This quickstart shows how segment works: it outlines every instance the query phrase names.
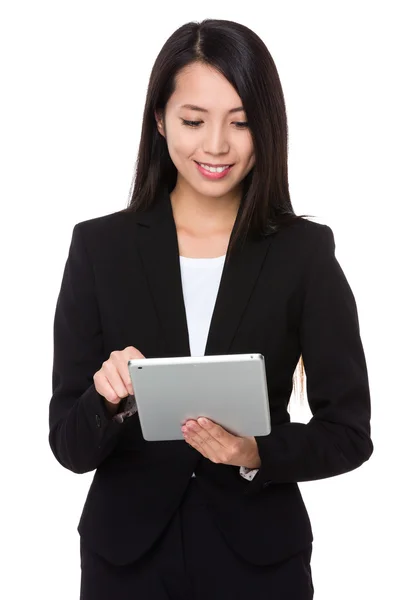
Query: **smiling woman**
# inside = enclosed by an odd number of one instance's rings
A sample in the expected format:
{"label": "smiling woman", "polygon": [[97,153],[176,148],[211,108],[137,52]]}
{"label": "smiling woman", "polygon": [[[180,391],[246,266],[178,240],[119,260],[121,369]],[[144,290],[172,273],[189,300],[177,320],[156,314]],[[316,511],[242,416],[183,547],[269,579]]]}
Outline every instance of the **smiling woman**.
{"label": "smiling woman", "polygon": [[[241,105],[241,98],[223,74],[211,66],[200,62],[193,62],[177,73],[175,80],[175,88],[163,110],[156,110],[157,127],[160,134],[164,136],[170,157],[177,170],[177,180],[172,195],[173,206],[177,214],[177,205],[181,203],[181,198],[190,196],[190,204],[195,210],[195,205],[204,205],[204,197],[209,208],[218,218],[218,214],[236,214],[241,201],[242,183],[255,164],[253,141],[244,109]],[[207,185],[207,181],[218,182],[218,185]],[[187,98],[192,99],[191,103],[184,102]],[[196,120],[200,114],[202,119]]]}
{"label": "smiling woman", "polygon": [[[291,204],[288,181],[287,121],[283,91],[274,61],[263,41],[247,27],[230,21],[207,19],[200,24],[189,23],[176,30],[165,43],[154,64],[148,86],[139,152],[129,205],[127,212],[148,208],[154,202],[160,186],[165,184],[172,197],[174,217],[191,224],[198,223],[199,213],[220,224],[225,222],[230,231],[227,241],[227,262],[236,244],[246,236],[269,235],[288,225],[310,215],[296,215]],[[229,166],[222,176],[211,176],[212,168]],[[182,197],[190,200],[183,205]]]}
{"label": "smiling woman", "polygon": [[[274,62],[262,40],[243,26],[232,24],[233,47],[222,45],[219,53],[211,50],[213,42],[218,43],[229,22],[208,20],[201,26],[202,43],[190,49],[184,46],[189,25],[183,26],[171,36],[159,54],[153,68],[148,89],[139,155],[132,194],[127,211],[136,211],[151,206],[162,182],[168,188],[179,240],[180,251],[186,256],[206,258],[226,254],[226,261],[230,260],[232,248],[247,235],[267,235],[309,215],[295,215],[289,194],[287,159],[287,120],[282,88]],[[301,400],[304,392],[304,364],[301,356],[293,377],[293,391],[299,387]],[[257,56],[261,69],[247,69],[246,65],[254,63]],[[242,36],[245,31],[250,32],[248,43],[243,43]],[[207,234],[206,247],[201,239]],[[179,60],[184,53],[185,61]]]}
{"label": "smiling woman", "polygon": [[[155,600],[291,599],[312,600],[313,588],[310,563],[313,538],[310,521],[297,482],[336,476],[359,467],[374,451],[370,436],[370,393],[354,295],[336,258],[333,230],[294,213],[288,189],[286,110],[281,85],[273,59],[261,39],[246,26],[225,19],[187,23],[175,31],[161,49],[150,76],[132,194],[127,209],[75,225],[57,305],[54,326],[53,396],[50,402],[50,446],[60,463],[77,474],[97,469],[79,523],[81,559],[81,600],[127,600],[134,597]],[[148,443],[144,438],[127,366],[131,358],[240,354],[258,353],[264,356],[271,422],[270,435],[236,436],[208,415],[190,415],[181,426],[181,438]],[[307,369],[308,400],[313,416],[308,423],[291,422],[287,409],[296,367],[303,359]],[[172,399],[167,387],[163,397],[152,398],[164,412]],[[246,399],[253,415],[256,388],[251,384]],[[189,392],[198,395],[198,383]]]}

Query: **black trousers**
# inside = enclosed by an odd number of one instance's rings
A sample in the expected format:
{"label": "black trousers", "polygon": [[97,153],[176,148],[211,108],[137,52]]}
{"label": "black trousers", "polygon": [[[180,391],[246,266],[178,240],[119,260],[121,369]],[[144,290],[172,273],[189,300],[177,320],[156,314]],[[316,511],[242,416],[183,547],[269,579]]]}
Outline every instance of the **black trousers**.
{"label": "black trousers", "polygon": [[[93,552],[80,540],[81,570],[81,583],[80,600],[227,600],[231,598],[238,600],[313,600],[313,588],[310,564],[312,545],[302,552],[280,563],[267,566],[257,566],[249,563],[232,551],[213,522],[197,480],[192,478],[182,504],[157,542],[143,557],[134,563],[123,566],[112,565]],[[246,523],[239,523],[239,527],[247,527]]]}

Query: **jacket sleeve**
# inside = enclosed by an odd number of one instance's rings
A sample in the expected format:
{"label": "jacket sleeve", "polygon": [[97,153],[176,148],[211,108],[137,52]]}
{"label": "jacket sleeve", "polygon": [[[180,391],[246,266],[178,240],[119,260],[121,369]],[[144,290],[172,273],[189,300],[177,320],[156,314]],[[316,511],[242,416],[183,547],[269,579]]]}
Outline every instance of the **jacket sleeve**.
{"label": "jacket sleeve", "polygon": [[104,398],[96,390],[92,377],[106,358],[103,354],[103,340],[97,300],[95,293],[93,268],[88,258],[79,223],[74,228],[56,307],[54,321],[54,341],[52,383],[52,395],[49,406],[49,444],[56,459],[66,468],[76,473],[82,473],[94,470],[108,455],[114,447],[120,434],[122,425],[114,420],[105,407]]}
{"label": "jacket sleeve", "polygon": [[318,231],[318,241],[306,269],[303,304],[299,332],[301,351],[306,373],[308,402],[313,416],[307,424],[293,422],[274,426],[268,436],[256,437],[261,463],[259,472],[245,493],[253,493],[272,483],[300,482],[330,477],[353,470],[369,459],[373,451],[373,446],[370,436],[370,394],[367,369],[360,333],[356,302],[349,284],[335,256],[335,244],[332,229],[325,224]]}

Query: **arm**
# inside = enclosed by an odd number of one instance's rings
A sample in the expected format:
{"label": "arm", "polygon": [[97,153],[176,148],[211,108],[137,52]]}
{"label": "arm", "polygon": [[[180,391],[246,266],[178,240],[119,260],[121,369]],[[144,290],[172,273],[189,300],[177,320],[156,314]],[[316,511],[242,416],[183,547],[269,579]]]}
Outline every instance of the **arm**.
{"label": "arm", "polygon": [[249,485],[245,493],[256,493],[266,482],[279,483],[306,481],[334,476],[357,468],[371,456],[374,447],[370,438],[370,394],[366,362],[360,335],[356,303],[348,282],[335,256],[335,245],[333,233],[330,227],[322,225],[317,246],[308,264],[299,334],[302,354],[307,378],[307,397],[313,416],[307,424],[291,423],[273,426],[270,435],[256,438],[261,462],[259,473]]}
{"label": "arm", "polygon": [[96,391],[93,381],[93,376],[105,359],[103,355],[103,341],[97,301],[95,295],[93,270],[83,242],[80,227],[76,225],[73,231],[71,243],[56,307],[54,322],[54,352],[52,378],[52,396],[49,407],[49,443],[55,457],[66,468],[76,473],[82,473],[94,470],[104,460],[114,447],[121,431],[121,424],[115,421],[104,397]]}

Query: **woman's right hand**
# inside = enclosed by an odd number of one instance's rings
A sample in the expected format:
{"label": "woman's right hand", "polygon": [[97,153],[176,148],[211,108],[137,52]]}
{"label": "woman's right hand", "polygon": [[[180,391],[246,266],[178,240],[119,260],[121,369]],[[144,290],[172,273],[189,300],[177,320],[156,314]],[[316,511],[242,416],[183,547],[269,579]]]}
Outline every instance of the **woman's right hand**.
{"label": "woman's right hand", "polygon": [[139,350],[132,346],[128,346],[124,350],[111,352],[110,356],[107,360],[103,362],[101,368],[94,374],[93,378],[96,390],[100,394],[110,403],[117,406],[123,398],[133,394],[133,389],[128,369],[128,360],[136,358],[145,358]]}

